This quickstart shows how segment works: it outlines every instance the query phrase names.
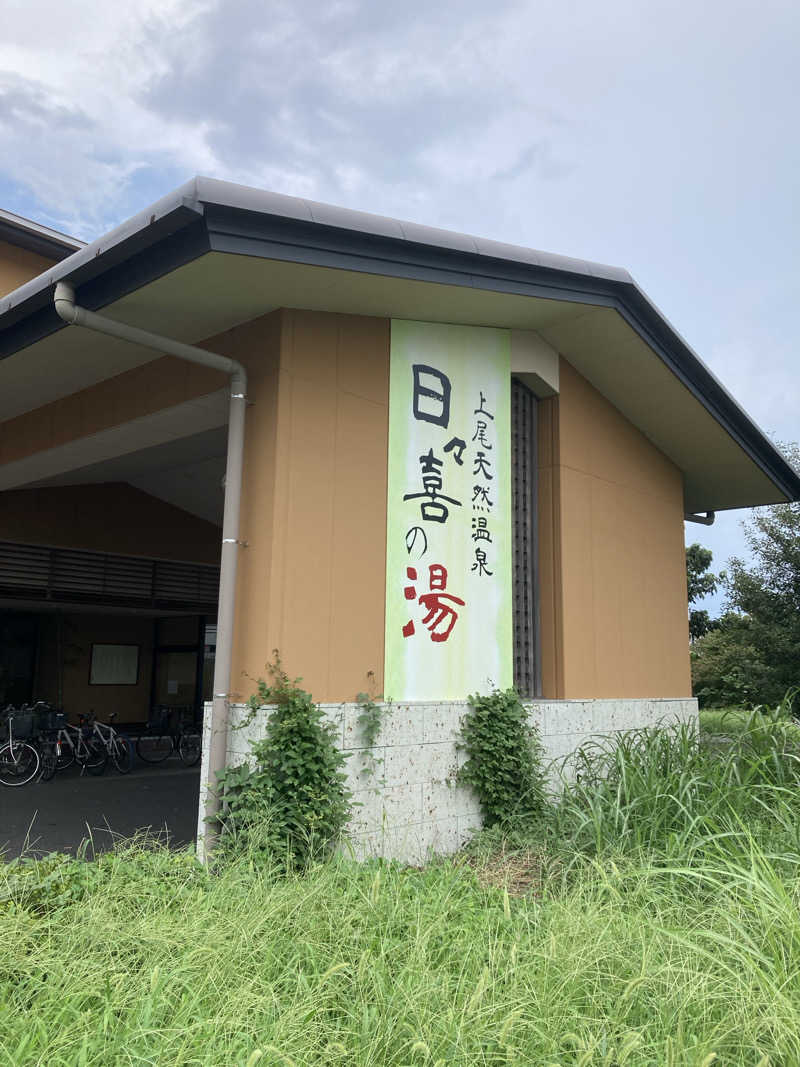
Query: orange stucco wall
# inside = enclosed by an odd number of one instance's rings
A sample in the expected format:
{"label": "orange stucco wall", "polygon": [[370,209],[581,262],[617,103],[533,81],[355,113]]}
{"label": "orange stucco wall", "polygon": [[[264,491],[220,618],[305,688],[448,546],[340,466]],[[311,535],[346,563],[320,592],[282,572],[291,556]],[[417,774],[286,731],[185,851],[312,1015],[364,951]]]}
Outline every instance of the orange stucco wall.
{"label": "orange stucco wall", "polygon": [[[351,700],[359,690],[382,692],[390,322],[385,319],[281,309],[203,342],[207,347],[242,360],[250,374],[241,529],[248,546],[240,554],[232,693],[247,697],[276,647],[289,674],[300,675],[317,700]],[[676,697],[690,695],[681,472],[562,359],[560,395],[539,404],[539,563],[543,682],[545,698]],[[0,493],[0,537],[212,562],[218,559],[219,530],[170,506],[125,487],[87,486]],[[218,389],[225,377],[166,357],[0,425],[0,463]]]}
{"label": "orange stucco wall", "polygon": [[55,261],[21,248],[0,239],[0,296],[7,294],[40,274],[52,266]]}
{"label": "orange stucco wall", "polygon": [[560,395],[540,405],[540,568],[544,696],[556,698],[691,696],[683,526],[682,473],[562,358],[560,365]]}
{"label": "orange stucco wall", "polygon": [[248,696],[276,647],[289,674],[300,677],[316,699],[326,701],[352,700],[358,692],[382,686],[384,622],[389,353],[389,320],[284,309],[213,339],[215,348],[246,363],[250,376],[241,531],[249,546],[240,553],[232,692]]}
{"label": "orange stucco wall", "polygon": [[124,483],[110,483],[11,490],[0,493],[0,540],[170,559],[219,564],[220,530],[215,525]]}

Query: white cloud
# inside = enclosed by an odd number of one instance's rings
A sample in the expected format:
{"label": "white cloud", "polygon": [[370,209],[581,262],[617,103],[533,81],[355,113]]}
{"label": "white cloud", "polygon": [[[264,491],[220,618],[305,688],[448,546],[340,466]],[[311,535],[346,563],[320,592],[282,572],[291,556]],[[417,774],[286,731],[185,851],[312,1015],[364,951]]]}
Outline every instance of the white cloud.
{"label": "white cloud", "polygon": [[787,439],[799,439],[795,322],[798,297],[796,178],[800,165],[794,102],[800,89],[796,51],[800,12],[792,0],[764,0],[756,9],[744,0],[610,0],[602,6],[585,0],[460,0],[459,4],[338,2],[275,0],[76,0],[66,13],[51,0],[31,0],[5,11],[0,57],[0,196],[13,197],[13,208],[90,238],[197,172],[626,266],[760,424]]}
{"label": "white cloud", "polygon": [[153,3],[148,0],[116,5],[87,0],[70,6],[68,22],[64,21],[64,10],[40,0],[6,14],[0,60],[0,171],[8,181],[27,190],[49,219],[88,237],[106,226],[119,215],[119,202],[141,169],[156,166],[202,169],[216,163],[206,144],[207,128],[203,123],[185,123],[157,113],[141,103],[142,93],[167,73],[163,53],[149,47],[149,40],[173,26],[179,30],[201,14],[202,6],[175,2]]}

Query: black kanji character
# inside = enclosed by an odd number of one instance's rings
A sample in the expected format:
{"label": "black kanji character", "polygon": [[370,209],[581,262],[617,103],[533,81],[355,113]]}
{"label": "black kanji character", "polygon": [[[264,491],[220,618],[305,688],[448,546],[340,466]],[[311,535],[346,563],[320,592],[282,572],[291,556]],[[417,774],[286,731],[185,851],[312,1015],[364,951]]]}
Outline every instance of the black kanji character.
{"label": "black kanji character", "polygon": [[476,454],[475,463],[475,467],[473,471],[473,475],[481,474],[488,480],[492,480],[493,476],[488,469],[490,462],[486,457],[484,452],[479,450]]}
{"label": "black kanji character", "polygon": [[[426,365],[414,364],[412,368],[413,378],[413,414],[415,419],[429,422],[447,429],[449,421],[451,390],[451,384],[446,375],[436,369]],[[432,403],[424,408],[420,405],[423,397]]]}
{"label": "black kanji character", "polygon": [[446,453],[453,452],[453,458],[458,465],[463,465],[462,455],[467,446],[465,441],[457,437],[453,437],[448,443],[444,445],[443,451]]}
{"label": "black kanji character", "polygon": [[494,420],[494,415],[489,412],[485,410],[484,406],[486,399],[482,391],[480,391],[480,403],[479,408],[474,410],[473,414],[482,414],[486,415],[489,419]]}
{"label": "black kanji character", "polygon": [[476,562],[472,564],[471,571],[478,571],[478,577],[485,575],[492,576],[493,572],[486,567],[486,563],[487,557],[485,551],[478,547],[475,551]]}

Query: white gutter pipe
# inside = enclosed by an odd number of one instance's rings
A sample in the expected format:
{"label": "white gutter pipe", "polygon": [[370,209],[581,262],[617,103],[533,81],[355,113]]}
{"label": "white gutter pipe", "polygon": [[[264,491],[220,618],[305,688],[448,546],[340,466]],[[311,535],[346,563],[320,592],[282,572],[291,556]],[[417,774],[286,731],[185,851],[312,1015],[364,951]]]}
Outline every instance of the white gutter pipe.
{"label": "white gutter pipe", "polygon": [[[76,305],[74,286],[62,281],[56,284],[54,301],[57,313],[66,322],[224,372],[231,380],[221,557],[216,651],[208,765],[208,779],[204,814],[206,820],[213,820],[221,806],[216,787],[216,773],[225,767],[227,750],[229,699],[238,551],[243,542],[239,539],[239,526],[246,402],[247,372],[243,365],[236,360],[119,322]],[[207,821],[198,846],[203,859],[208,854],[216,837],[213,821]]]}

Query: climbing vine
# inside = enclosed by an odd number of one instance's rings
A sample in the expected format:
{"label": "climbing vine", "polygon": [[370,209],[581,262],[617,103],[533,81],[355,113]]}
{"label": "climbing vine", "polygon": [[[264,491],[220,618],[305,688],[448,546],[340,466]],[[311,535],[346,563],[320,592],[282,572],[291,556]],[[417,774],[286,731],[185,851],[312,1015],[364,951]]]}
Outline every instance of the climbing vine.
{"label": "climbing vine", "polygon": [[222,792],[221,841],[223,852],[247,850],[268,854],[296,867],[331,851],[350,817],[350,794],[345,785],[344,755],[334,739],[334,728],[309,693],[299,687],[300,679],[289,680],[276,649],[273,663],[268,665],[269,680],[258,678],[256,691],[248,701],[252,716],[263,706],[271,707],[263,740],[251,741],[251,762],[226,769],[218,775],[218,784]]}
{"label": "climbing vine", "polygon": [[485,696],[476,694],[468,697],[469,707],[461,722],[462,747],[468,757],[458,773],[459,781],[471,786],[477,794],[487,826],[518,824],[536,817],[545,810],[546,799],[542,746],[537,729],[530,723],[528,715],[515,689],[496,690]]}
{"label": "climbing vine", "polygon": [[[375,755],[374,748],[389,712],[389,703],[379,703],[380,697],[375,697],[374,692],[358,692],[356,700],[360,707],[360,712],[357,719],[359,738],[366,752],[362,756],[362,773],[371,778],[376,773],[378,766],[382,764],[383,760]],[[370,670],[367,675],[371,683],[374,682],[374,673]]]}

